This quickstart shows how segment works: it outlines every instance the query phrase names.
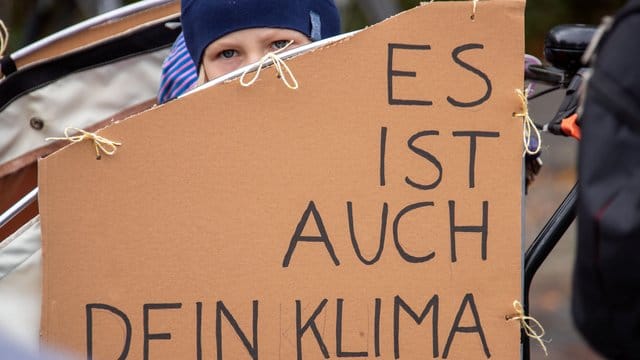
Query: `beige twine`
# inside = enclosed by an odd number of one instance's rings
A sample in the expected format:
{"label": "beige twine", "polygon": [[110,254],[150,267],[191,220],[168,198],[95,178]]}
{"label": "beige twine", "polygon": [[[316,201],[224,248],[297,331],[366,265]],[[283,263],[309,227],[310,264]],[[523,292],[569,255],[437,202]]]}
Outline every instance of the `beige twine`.
{"label": "beige twine", "polygon": [[[516,117],[523,117],[523,135],[524,151],[523,156],[526,154],[533,155],[537,154],[541,151],[542,141],[541,135],[534,122],[529,114],[528,103],[528,96],[529,92],[528,89],[524,92],[520,89],[516,89],[516,92],[520,99],[522,103],[522,107],[523,109],[521,113],[514,113],[513,116]],[[530,150],[528,145],[531,139],[532,135],[537,139],[537,145],[534,150]]]}
{"label": "beige twine", "polygon": [[[67,140],[73,143],[77,143],[86,140],[92,140],[94,144],[96,152],[96,159],[99,160],[101,159],[101,152],[105,154],[110,156],[116,153],[117,147],[122,145],[121,143],[110,140],[96,134],[77,128],[71,127],[67,127],[64,131],[65,137],[56,137],[46,138],[47,141],[52,140]],[[75,131],[79,133],[78,135],[70,136],[69,133],[71,131]]]}
{"label": "beige twine", "polygon": [[[293,43],[292,39],[287,45],[273,52],[270,52],[263,56],[258,63],[258,68],[253,77],[249,82],[245,82],[245,76],[247,75],[251,68],[247,68],[242,74],[240,78],[240,82],[242,86],[247,87],[255,83],[259,76],[264,65],[268,60],[272,61],[278,74],[278,76],[288,88],[293,90],[298,89],[298,82],[288,65],[277,55],[283,51]],[[287,77],[288,74],[289,80]]]}
{"label": "beige twine", "polygon": [[[524,309],[521,303],[516,299],[513,304],[516,314],[506,316],[507,321],[511,321],[515,320],[519,321],[521,326],[524,330],[525,334],[529,337],[539,342],[540,345],[544,351],[545,355],[548,356],[548,352],[543,337],[545,335],[545,331],[539,321],[534,318],[530,316],[525,315]],[[539,329],[540,333],[537,332],[527,321],[531,322]]]}
{"label": "beige twine", "polygon": [[2,58],[8,46],[9,42],[9,34],[8,30],[6,26],[2,20],[0,20],[0,58]]}
{"label": "beige twine", "polygon": [[477,5],[479,0],[475,0],[471,1],[473,2],[473,8],[471,18],[473,20],[475,20],[476,11],[477,9]]}
{"label": "beige twine", "polygon": [[[8,48],[9,40],[9,34],[8,30],[6,26],[2,20],[0,20],[0,59],[2,59],[7,48]],[[5,76],[1,70],[2,70],[0,67],[0,79],[3,79]]]}

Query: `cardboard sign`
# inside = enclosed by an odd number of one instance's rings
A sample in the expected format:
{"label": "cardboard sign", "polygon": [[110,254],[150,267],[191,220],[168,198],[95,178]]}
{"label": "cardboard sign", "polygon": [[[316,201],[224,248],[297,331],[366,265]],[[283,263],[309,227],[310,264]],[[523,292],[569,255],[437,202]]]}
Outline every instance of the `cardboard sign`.
{"label": "cardboard sign", "polygon": [[287,61],[301,85],[296,91],[286,88],[271,69],[266,69],[256,83],[246,89],[235,80],[200,91],[104,129],[99,135],[124,143],[115,156],[96,161],[91,142],[73,144],[40,162],[44,267],[43,340],[95,359],[182,359],[465,358],[513,359],[519,357],[519,323],[505,321],[505,315],[513,313],[512,302],[521,297],[521,218],[522,120],[511,116],[522,108],[514,89],[522,87],[523,35],[523,0],[481,1],[473,21],[471,2],[433,2],[399,15],[344,40]]}

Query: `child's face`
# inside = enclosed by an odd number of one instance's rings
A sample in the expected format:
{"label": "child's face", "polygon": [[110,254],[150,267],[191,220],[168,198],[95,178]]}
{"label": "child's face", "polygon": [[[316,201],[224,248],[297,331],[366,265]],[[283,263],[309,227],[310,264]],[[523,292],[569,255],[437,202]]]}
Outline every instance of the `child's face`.
{"label": "child's face", "polygon": [[293,39],[293,43],[286,49],[290,49],[311,42],[304,34],[294,30],[273,28],[253,28],[236,31],[226,35],[212,42],[205,50],[202,60],[202,65],[207,79],[211,80],[244,66],[254,63],[260,60],[266,53],[276,51],[285,46]]}

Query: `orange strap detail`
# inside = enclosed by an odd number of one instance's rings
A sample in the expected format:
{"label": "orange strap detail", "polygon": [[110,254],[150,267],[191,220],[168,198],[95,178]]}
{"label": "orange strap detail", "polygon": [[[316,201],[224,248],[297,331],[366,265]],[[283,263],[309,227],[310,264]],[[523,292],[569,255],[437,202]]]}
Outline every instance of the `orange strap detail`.
{"label": "orange strap detail", "polygon": [[561,125],[562,132],[566,135],[574,138],[580,141],[581,137],[581,130],[579,125],[577,124],[578,116],[577,114],[574,114],[562,120]]}

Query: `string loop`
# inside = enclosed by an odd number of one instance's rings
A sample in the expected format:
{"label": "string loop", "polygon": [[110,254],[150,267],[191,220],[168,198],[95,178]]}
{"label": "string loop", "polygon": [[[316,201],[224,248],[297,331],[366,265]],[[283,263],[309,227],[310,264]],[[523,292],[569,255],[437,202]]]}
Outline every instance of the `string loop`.
{"label": "string loop", "polygon": [[[101,160],[101,153],[103,153],[110,156],[115,154],[117,147],[122,145],[121,143],[110,140],[96,134],[78,128],[68,127],[64,130],[65,137],[56,137],[46,138],[45,141],[56,140],[67,140],[73,143],[81,142],[85,140],[92,140],[94,144],[96,152],[96,159]],[[73,136],[69,135],[70,131],[74,131],[80,134],[78,134]]]}
{"label": "string loop", "polygon": [[283,47],[275,51],[268,53],[261,58],[258,63],[258,68],[253,77],[250,81],[246,82],[244,77],[247,75],[251,68],[247,68],[242,74],[240,78],[240,84],[245,87],[250,86],[256,82],[260,74],[263,67],[268,60],[272,61],[277,72],[278,76],[289,89],[296,90],[299,86],[298,82],[288,65],[277,55],[283,51],[293,43],[293,39]]}
{"label": "string loop", "polygon": [[[522,328],[527,336],[537,341],[540,345],[544,351],[546,357],[548,353],[545,343],[549,341],[543,339],[544,334],[545,336],[545,331],[539,321],[534,318],[530,316],[525,315],[524,309],[521,303],[516,299],[513,304],[516,314],[506,316],[507,321],[511,321],[515,320],[519,321]],[[535,325],[535,328],[529,325],[528,321]]]}
{"label": "string loop", "polygon": [[[542,143],[541,135],[535,123],[529,115],[528,102],[529,89],[523,92],[520,88],[515,90],[522,103],[522,112],[513,114],[514,117],[523,117],[523,137],[524,149],[523,156],[527,154],[532,155],[536,155],[541,151]],[[534,142],[534,147],[532,150],[530,146],[533,137]]]}
{"label": "string loop", "polygon": [[2,20],[0,20],[0,59],[3,57],[9,43],[9,34],[8,30],[6,26]]}

